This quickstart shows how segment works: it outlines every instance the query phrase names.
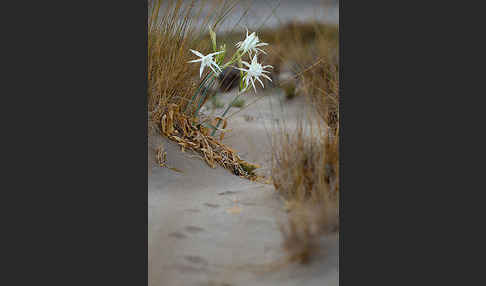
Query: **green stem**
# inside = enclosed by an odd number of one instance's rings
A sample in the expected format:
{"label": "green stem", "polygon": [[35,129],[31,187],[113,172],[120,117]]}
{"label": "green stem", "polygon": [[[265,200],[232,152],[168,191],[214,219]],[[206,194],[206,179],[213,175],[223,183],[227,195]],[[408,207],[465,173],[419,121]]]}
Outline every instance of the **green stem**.
{"label": "green stem", "polygon": [[188,106],[192,105],[193,100],[194,101],[198,94],[201,88],[201,87],[205,86],[206,83],[209,78],[213,73],[212,71],[208,74],[207,74],[201,83],[198,87],[195,93],[188,104],[186,106],[184,113],[186,113]]}
{"label": "green stem", "polygon": [[224,68],[225,68],[231,64],[233,64],[235,61],[236,60],[240,59],[241,61],[241,57],[238,50],[232,57],[230,61],[223,65],[222,69],[224,70]]}
{"label": "green stem", "polygon": [[[231,108],[236,101],[243,93],[244,92],[239,92],[239,93],[234,99],[228,106],[224,112],[221,116],[221,118],[225,118],[224,117]],[[216,128],[214,128],[211,134],[211,136],[215,136],[214,135],[217,129],[222,121],[220,118],[217,123]]]}
{"label": "green stem", "polygon": [[[190,101],[186,106],[184,110],[184,113],[186,113],[189,106],[192,105],[193,101],[194,101],[201,90],[201,87],[205,88],[203,92],[206,90],[206,83],[209,78],[215,74],[212,70],[209,74],[207,74],[201,83],[198,87],[195,93],[192,97]],[[238,50],[232,57],[230,61],[225,64],[222,68],[222,70],[227,67],[231,64],[236,60],[242,61],[241,60],[241,56]],[[213,77],[213,81],[214,79],[216,77]],[[197,110],[198,112],[199,108],[199,106]],[[238,65],[241,67],[241,64]],[[212,84],[212,83],[213,82],[209,83]]]}
{"label": "green stem", "polygon": [[[223,113],[221,117],[221,118],[225,118],[224,117],[231,108],[236,101],[246,90],[243,89],[243,73],[244,72],[240,71],[240,76],[241,74],[240,81],[240,86],[238,95],[236,96],[232,102],[231,102]],[[231,60],[225,66],[225,67],[231,63],[236,60],[237,64],[241,69],[242,64],[241,63],[241,55],[238,50],[233,56]],[[213,130],[210,136],[214,136],[215,133],[222,121],[222,119],[220,119]]]}
{"label": "green stem", "polygon": [[207,91],[213,84],[216,78],[217,77],[213,77],[208,85],[203,87],[203,91],[201,92],[202,96],[200,100],[197,108],[195,112],[196,116],[198,115],[200,109],[203,102],[206,97],[207,93]]}

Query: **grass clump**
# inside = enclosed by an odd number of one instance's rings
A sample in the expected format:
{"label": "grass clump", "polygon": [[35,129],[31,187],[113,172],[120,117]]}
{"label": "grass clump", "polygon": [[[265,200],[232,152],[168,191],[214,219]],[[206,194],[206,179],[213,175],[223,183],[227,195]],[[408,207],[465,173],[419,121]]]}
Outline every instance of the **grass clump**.
{"label": "grass clump", "polygon": [[[287,225],[281,228],[284,240],[284,247],[288,252],[290,260],[302,263],[310,262],[313,254],[318,254],[320,236],[334,232],[338,228],[339,174],[339,157],[337,136],[331,136],[322,123],[317,123],[317,128],[312,126],[308,129],[301,125],[293,132],[283,132],[277,135],[273,149],[272,160],[272,178],[275,188],[285,200],[289,213]],[[317,134],[313,134],[316,130],[317,129]]]}
{"label": "grass clump", "polygon": [[291,132],[283,131],[274,138],[272,160],[272,175],[273,183],[277,191],[288,201],[307,202],[322,202],[337,198],[339,190],[338,181],[339,152],[338,145],[338,136],[332,136],[321,123],[317,123],[313,126],[305,127],[301,125]]}
{"label": "grass clump", "polygon": [[269,53],[269,61],[278,72],[289,72],[293,75],[277,84],[285,91],[287,99],[302,95],[317,114],[305,127],[302,123],[293,131],[283,130],[277,134],[273,144],[272,167],[272,179],[275,187],[285,200],[289,212],[287,225],[282,226],[283,246],[288,253],[288,260],[301,263],[308,263],[319,252],[321,236],[338,231],[339,225],[338,205],[339,199],[339,80],[338,49],[338,27],[314,23],[301,24],[292,23],[267,35],[273,39],[266,38],[268,42],[276,41]]}
{"label": "grass clump", "polygon": [[[149,1],[148,42],[148,110],[151,120],[158,123],[170,104],[175,104],[185,110],[193,96],[201,85],[198,66],[186,63],[194,58],[194,54],[190,50],[196,50],[206,54],[210,52],[212,47],[209,39],[208,28],[210,24],[214,30],[228,17],[235,5],[234,1],[220,0],[211,1],[157,0]],[[209,7],[213,12],[204,17],[200,16],[204,7],[210,5],[214,5]]]}
{"label": "grass clump", "polygon": [[198,74],[196,68],[185,63],[191,59],[191,55],[189,48],[199,44],[201,49],[208,48],[203,42],[193,40],[197,37],[196,30],[191,24],[191,14],[194,8],[192,5],[184,5],[184,1],[180,0],[167,1],[163,3],[159,0],[151,2],[149,8],[148,39],[148,109],[151,119],[156,122],[160,122],[161,117],[167,110],[168,104],[175,104],[179,106],[186,106],[188,99],[195,91],[197,86],[195,80]]}
{"label": "grass clump", "polygon": [[269,55],[269,62],[276,66],[275,70],[284,71],[290,69],[290,73],[295,75],[291,78],[278,83],[285,90],[288,99],[300,94],[305,96],[315,108],[318,114],[331,129],[332,133],[336,136],[339,120],[339,53],[339,48],[338,41],[339,31],[337,26],[315,23],[291,23],[278,30],[273,34],[273,39],[277,42],[275,49],[270,50]]}
{"label": "grass clump", "polygon": [[291,81],[282,84],[281,88],[283,89],[284,93],[286,99],[289,100],[293,99],[297,94],[296,86],[295,82]]}
{"label": "grass clump", "polygon": [[[148,42],[148,100],[149,126],[156,125],[160,133],[181,146],[182,151],[191,150],[200,154],[201,159],[213,168],[218,164],[229,170],[236,175],[252,179],[256,177],[248,166],[254,166],[238,157],[237,153],[210,135],[206,123],[220,131],[220,140],[224,135],[227,120],[216,120],[208,118],[201,122],[197,117],[199,109],[209,98],[209,90],[213,81],[207,86],[205,80],[216,77],[208,72],[201,81],[202,75],[197,65],[187,63],[194,58],[194,49],[206,55],[215,49],[215,40],[207,41],[208,36],[214,34],[209,25],[214,29],[229,15],[236,2],[223,0],[213,2],[212,12],[204,19],[199,18],[206,2],[195,1],[171,0],[167,1],[155,0],[149,3]],[[161,166],[165,166],[165,151],[159,147],[155,158]],[[223,130],[217,128],[224,121]],[[202,20],[197,26],[192,23]]]}

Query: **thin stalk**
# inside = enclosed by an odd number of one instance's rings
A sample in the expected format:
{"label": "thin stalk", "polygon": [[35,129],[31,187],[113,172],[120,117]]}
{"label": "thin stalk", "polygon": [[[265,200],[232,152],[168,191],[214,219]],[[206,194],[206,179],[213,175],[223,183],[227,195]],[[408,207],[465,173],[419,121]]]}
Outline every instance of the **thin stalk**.
{"label": "thin stalk", "polygon": [[[210,73],[206,75],[202,82],[198,87],[195,93],[189,102],[186,106],[184,113],[188,112],[187,111],[188,106],[192,105],[193,101],[194,101],[201,90],[201,87],[203,87],[203,93],[207,89],[205,85],[206,85],[207,80],[212,76],[213,76],[213,81],[209,84],[211,85],[216,77],[215,78],[214,73],[212,70]],[[232,57],[229,62],[223,65],[222,69],[226,68],[227,67],[231,64],[235,62],[235,60],[241,60],[241,56],[238,50]],[[202,102],[201,100],[196,111],[198,111]],[[205,97],[203,94],[203,98],[202,101]]]}
{"label": "thin stalk", "polygon": [[[228,106],[221,116],[221,118],[225,118],[224,117],[231,108],[236,101],[245,91],[241,91],[243,92],[239,92],[237,96],[234,99]],[[221,123],[222,120],[220,118],[217,123],[216,128],[214,128],[211,134],[211,136],[215,136],[214,135],[217,129]]]}
{"label": "thin stalk", "polygon": [[201,88],[201,87],[205,86],[206,83],[208,78],[213,74],[212,70],[210,73],[206,75],[201,83],[198,87],[195,93],[188,104],[186,106],[184,113],[186,113],[188,106],[190,106],[197,96]]}
{"label": "thin stalk", "polygon": [[[220,118],[224,118],[224,117],[231,108],[236,101],[246,90],[243,86],[243,71],[240,70],[240,89],[238,94],[228,106]],[[226,64],[228,64],[233,61],[236,60],[239,67],[241,68],[242,64],[241,63],[241,59],[242,55],[241,55],[238,50],[233,56],[229,63]],[[222,120],[220,119],[217,124],[215,128],[213,130],[211,134],[213,137]]]}
{"label": "thin stalk", "polygon": [[211,87],[214,82],[216,78],[217,77],[213,77],[210,82],[209,85],[205,86],[202,92],[201,91],[202,96],[200,100],[197,108],[195,112],[197,116],[201,107],[201,106],[205,99],[206,98],[207,90]]}
{"label": "thin stalk", "polygon": [[241,62],[241,56],[239,50],[236,52],[235,53],[230,60],[231,61],[229,61],[222,66],[222,70],[223,70],[227,67],[232,64],[237,60],[240,60]]}

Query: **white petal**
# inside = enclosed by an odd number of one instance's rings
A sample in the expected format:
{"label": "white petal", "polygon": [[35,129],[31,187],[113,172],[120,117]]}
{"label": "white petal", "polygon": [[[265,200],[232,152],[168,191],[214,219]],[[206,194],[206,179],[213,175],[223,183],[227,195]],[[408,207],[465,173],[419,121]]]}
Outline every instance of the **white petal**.
{"label": "white petal", "polygon": [[224,51],[218,51],[220,52],[216,52],[208,54],[207,56],[213,56],[221,53]]}
{"label": "white petal", "polygon": [[255,54],[252,60],[252,65],[255,63],[257,63],[257,54]]}
{"label": "white petal", "polygon": [[215,74],[218,74],[218,70],[217,72],[211,64],[209,67]]}
{"label": "white petal", "polygon": [[253,78],[250,77],[251,82],[253,87],[255,91],[256,94],[256,89]]}
{"label": "white petal", "polygon": [[266,52],[258,48],[255,50],[257,50],[263,53],[264,54],[268,54]]}
{"label": "white petal", "polygon": [[260,76],[264,77],[270,81],[272,81],[271,78],[270,79],[267,75],[263,74]]}
{"label": "white petal", "polygon": [[235,68],[237,69],[248,73],[250,71],[247,69],[239,68]]}
{"label": "white petal", "polygon": [[202,77],[202,73],[204,68],[204,65],[201,64],[200,71],[200,79]]}
{"label": "white petal", "polygon": [[264,85],[262,81],[258,78],[256,78],[261,84],[264,89]]}
{"label": "white petal", "polygon": [[187,62],[190,63],[199,62],[203,60],[201,59],[196,59],[198,60],[193,60]]}
{"label": "white petal", "polygon": [[217,65],[219,64],[217,64],[213,61],[212,63],[211,61],[211,66],[213,66],[218,70],[220,71],[218,72],[222,72],[222,69]]}
{"label": "white petal", "polygon": [[200,53],[200,52],[190,49],[190,51],[194,53],[196,55],[200,57],[204,57],[205,56]]}

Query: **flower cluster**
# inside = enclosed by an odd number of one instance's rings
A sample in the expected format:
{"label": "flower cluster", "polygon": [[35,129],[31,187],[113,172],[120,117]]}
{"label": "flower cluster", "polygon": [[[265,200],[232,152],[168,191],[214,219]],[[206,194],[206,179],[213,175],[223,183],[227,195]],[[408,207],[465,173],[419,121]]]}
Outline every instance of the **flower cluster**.
{"label": "flower cluster", "polygon": [[[251,84],[256,93],[255,80],[257,80],[264,87],[261,77],[271,80],[265,73],[269,73],[265,68],[273,68],[269,65],[263,66],[258,62],[257,57],[259,52],[266,54],[260,47],[268,45],[267,43],[261,42],[255,32],[249,34],[248,29],[246,29],[246,38],[235,45],[238,49],[229,62],[223,65],[222,63],[225,51],[225,46],[221,46],[219,52],[216,47],[216,34],[210,29],[210,35],[212,40],[214,52],[206,55],[191,49],[192,54],[193,53],[200,58],[199,59],[188,61],[191,63],[200,62],[200,77],[202,77],[203,70],[207,67],[211,69],[216,77],[221,73],[224,68],[235,63],[240,67],[236,68],[244,73],[241,79],[241,92],[247,91]],[[251,64],[242,59],[247,53],[251,59]],[[215,60],[214,56],[219,55],[219,60]],[[241,68],[244,64],[248,69]]]}
{"label": "flower cluster", "polygon": [[[200,77],[202,77],[203,72],[206,67],[210,68],[213,72],[205,76],[202,82],[186,108],[194,103],[196,107],[195,112],[196,117],[207,96],[208,84],[211,86],[225,68],[231,65],[237,65],[236,69],[241,72],[240,81],[240,91],[233,101],[228,105],[221,118],[225,116],[239,96],[246,92],[250,87],[250,82],[256,94],[255,80],[257,81],[264,87],[261,77],[271,80],[265,73],[270,73],[264,69],[273,67],[269,65],[263,66],[258,61],[258,52],[267,54],[260,48],[269,44],[261,42],[255,32],[250,34],[246,28],[246,38],[235,45],[238,48],[229,61],[223,64],[226,52],[226,48],[224,44],[218,50],[217,45],[215,32],[209,27],[210,34],[213,50],[213,52],[206,55],[191,49],[192,53],[199,57],[199,59],[188,61],[192,63],[200,62]],[[221,123],[220,119],[215,126],[208,126],[214,129],[211,134],[213,136]],[[252,63],[242,60],[246,54]],[[200,98],[198,104],[196,98]]]}

